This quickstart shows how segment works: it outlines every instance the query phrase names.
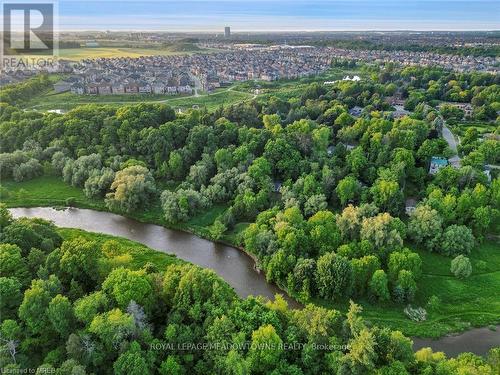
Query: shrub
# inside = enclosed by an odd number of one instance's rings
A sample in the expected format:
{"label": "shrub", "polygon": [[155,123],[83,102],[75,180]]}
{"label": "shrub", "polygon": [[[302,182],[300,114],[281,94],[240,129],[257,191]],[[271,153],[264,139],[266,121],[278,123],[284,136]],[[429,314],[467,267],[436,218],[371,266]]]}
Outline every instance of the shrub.
{"label": "shrub", "polygon": [[421,321],[425,321],[427,317],[427,312],[424,308],[420,307],[413,308],[410,304],[404,309],[404,312],[411,320],[419,322]]}
{"label": "shrub", "polygon": [[76,203],[76,198],[72,197],[69,197],[65,199],[65,205],[69,207],[74,207]]}
{"label": "shrub", "polygon": [[441,302],[440,298],[435,295],[432,295],[429,299],[427,303],[427,308],[431,311],[436,311],[439,309]]}
{"label": "shrub", "polygon": [[8,189],[0,185],[0,200],[4,200],[8,199],[10,194],[9,193]]}
{"label": "shrub", "polygon": [[378,300],[383,301],[389,300],[390,297],[388,287],[388,280],[387,276],[383,270],[376,270],[373,275],[370,281],[369,286],[371,293],[376,296]]}
{"label": "shrub", "polygon": [[462,255],[460,255],[456,257],[451,261],[451,271],[455,276],[456,277],[460,279],[464,279],[470,276],[472,272],[472,266],[470,260],[466,257]]}
{"label": "shrub", "polygon": [[475,240],[471,230],[467,227],[463,225],[450,225],[444,232],[441,241],[441,252],[446,255],[450,256],[454,256],[462,254],[467,256],[471,251],[474,246]]}

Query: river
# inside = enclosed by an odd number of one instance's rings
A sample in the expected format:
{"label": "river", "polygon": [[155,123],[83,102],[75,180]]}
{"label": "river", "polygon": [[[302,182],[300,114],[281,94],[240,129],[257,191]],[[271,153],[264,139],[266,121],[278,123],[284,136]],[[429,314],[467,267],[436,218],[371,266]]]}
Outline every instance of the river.
{"label": "river", "polygon": [[[79,229],[122,237],[135,241],[162,252],[175,255],[179,258],[205,268],[209,268],[213,270],[234,288],[237,294],[242,298],[252,295],[259,295],[272,299],[276,293],[283,293],[291,308],[297,308],[301,305],[290,298],[276,286],[267,282],[263,273],[259,273],[255,270],[254,262],[247,254],[233,247],[206,240],[189,233],[168,229],[158,225],[142,223],[116,214],[85,209],[70,208],[61,210],[45,207],[37,208],[13,208],[9,211],[16,217],[39,217],[53,221],[57,226]],[[500,325],[495,332],[487,328],[475,328],[456,336],[447,336],[437,340],[414,338],[414,349],[430,346],[436,351],[443,351],[449,356],[454,356],[466,350],[483,356],[490,348],[500,346]]]}

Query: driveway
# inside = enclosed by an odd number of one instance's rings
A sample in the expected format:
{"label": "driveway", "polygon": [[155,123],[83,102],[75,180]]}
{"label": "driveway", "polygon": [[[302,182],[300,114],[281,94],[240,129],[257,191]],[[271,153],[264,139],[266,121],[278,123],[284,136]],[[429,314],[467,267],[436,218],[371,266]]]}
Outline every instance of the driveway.
{"label": "driveway", "polygon": [[461,163],[461,159],[458,155],[457,144],[456,140],[453,134],[450,129],[445,125],[447,124],[443,124],[442,134],[444,139],[445,139],[448,144],[450,149],[456,154],[452,157],[448,159],[451,165],[459,167]]}

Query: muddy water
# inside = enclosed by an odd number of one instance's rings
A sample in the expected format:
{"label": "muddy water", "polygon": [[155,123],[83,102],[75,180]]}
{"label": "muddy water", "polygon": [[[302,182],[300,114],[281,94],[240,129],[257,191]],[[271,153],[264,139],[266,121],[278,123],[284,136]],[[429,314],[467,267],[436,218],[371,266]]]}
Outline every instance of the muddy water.
{"label": "muddy water", "polygon": [[[267,282],[263,274],[256,271],[254,267],[254,261],[243,252],[233,247],[215,243],[181,231],[171,230],[158,225],[141,223],[132,219],[106,212],[74,208],[59,210],[45,208],[16,208],[10,209],[14,217],[38,217],[54,221],[57,226],[75,228],[122,237],[135,241],[162,252],[175,255],[181,259],[213,270],[233,287],[239,296],[246,297],[250,295],[272,298],[277,293],[285,294],[274,285]],[[495,332],[487,328],[476,328],[459,335],[443,337],[437,340],[413,338],[415,350],[425,347],[431,347],[435,351],[443,351],[449,356],[455,356],[462,352],[471,352],[481,355],[485,355],[490,348],[500,346],[500,325]],[[296,308],[301,305],[284,295],[290,306]]]}
{"label": "muddy water", "polygon": [[[262,296],[272,299],[276,293],[286,294],[276,286],[267,282],[263,273],[258,273],[254,267],[254,261],[243,252],[233,247],[215,243],[185,232],[168,229],[158,225],[142,223],[116,214],[85,209],[72,208],[61,210],[45,207],[38,208],[14,208],[10,210],[14,217],[37,217],[53,221],[57,226],[79,229],[122,237],[141,243],[156,250],[169,254],[174,254],[179,258],[205,268],[209,268],[213,270],[233,287],[239,296],[244,297],[251,295]],[[287,300],[292,307],[297,307],[300,305],[288,297]]]}

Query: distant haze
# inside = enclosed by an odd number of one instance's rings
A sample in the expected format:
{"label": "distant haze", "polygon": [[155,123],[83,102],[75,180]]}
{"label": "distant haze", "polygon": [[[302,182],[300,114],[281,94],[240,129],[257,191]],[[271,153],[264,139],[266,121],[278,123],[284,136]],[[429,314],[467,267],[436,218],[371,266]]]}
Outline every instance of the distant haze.
{"label": "distant haze", "polygon": [[60,30],[141,30],[183,32],[194,31],[218,32],[223,33],[225,26],[231,26],[232,32],[259,31],[289,31],[416,30],[500,30],[500,0],[470,0],[466,1],[438,0],[353,0],[349,1],[325,0],[255,0],[251,1],[233,0],[149,0],[143,1],[121,0],[59,0]]}

